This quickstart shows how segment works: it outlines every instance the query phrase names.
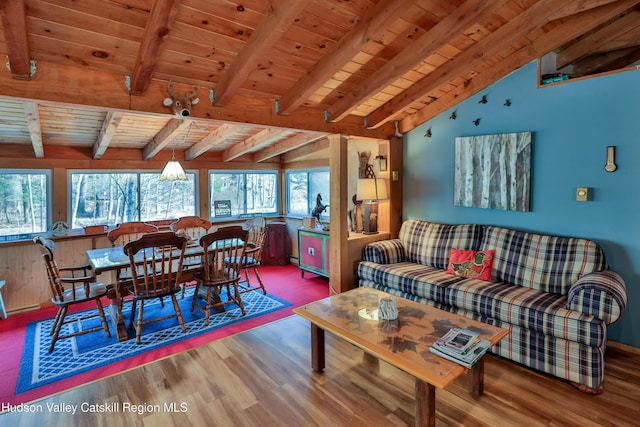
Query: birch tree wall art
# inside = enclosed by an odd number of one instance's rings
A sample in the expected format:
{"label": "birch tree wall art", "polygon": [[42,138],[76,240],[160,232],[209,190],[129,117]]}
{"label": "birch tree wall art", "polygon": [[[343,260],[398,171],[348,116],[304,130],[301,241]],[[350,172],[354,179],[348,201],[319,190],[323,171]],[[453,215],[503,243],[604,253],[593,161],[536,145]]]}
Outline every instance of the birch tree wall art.
{"label": "birch tree wall art", "polygon": [[455,164],[454,205],[468,207],[521,211],[530,211],[530,175],[532,133],[528,132],[463,137],[455,138]]}

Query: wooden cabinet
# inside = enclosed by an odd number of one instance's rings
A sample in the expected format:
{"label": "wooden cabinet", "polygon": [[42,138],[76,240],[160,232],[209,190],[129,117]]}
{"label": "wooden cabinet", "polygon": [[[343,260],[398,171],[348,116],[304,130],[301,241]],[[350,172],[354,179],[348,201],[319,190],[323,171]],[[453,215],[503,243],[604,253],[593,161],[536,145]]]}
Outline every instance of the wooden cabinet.
{"label": "wooden cabinet", "polygon": [[308,271],[322,276],[329,277],[330,266],[329,248],[330,250],[329,232],[318,229],[304,228],[298,229],[298,259],[302,277],[304,277],[304,272]]}
{"label": "wooden cabinet", "polygon": [[285,265],[289,264],[288,241],[288,237],[287,226],[285,222],[272,222],[267,224],[267,231],[264,248],[263,248],[261,264],[265,265]]}

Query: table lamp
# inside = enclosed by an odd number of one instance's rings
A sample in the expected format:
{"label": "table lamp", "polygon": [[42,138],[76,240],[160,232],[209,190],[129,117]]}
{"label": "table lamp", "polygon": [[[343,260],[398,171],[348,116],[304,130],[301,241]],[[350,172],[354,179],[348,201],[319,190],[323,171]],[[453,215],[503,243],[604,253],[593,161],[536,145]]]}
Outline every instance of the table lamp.
{"label": "table lamp", "polygon": [[388,199],[385,180],[380,178],[364,178],[357,181],[357,199],[363,201],[363,234],[374,234],[378,233],[378,200]]}

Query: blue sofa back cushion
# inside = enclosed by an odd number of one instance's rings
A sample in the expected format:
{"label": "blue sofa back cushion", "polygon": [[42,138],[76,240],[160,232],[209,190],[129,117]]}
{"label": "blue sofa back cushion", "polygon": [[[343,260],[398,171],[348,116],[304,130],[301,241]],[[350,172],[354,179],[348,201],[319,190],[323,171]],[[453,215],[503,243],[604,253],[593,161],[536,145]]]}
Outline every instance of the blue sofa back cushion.
{"label": "blue sofa back cushion", "polygon": [[483,226],[476,224],[467,224],[455,225],[434,223],[417,220],[407,220],[403,222],[398,236],[404,247],[407,261],[446,270],[452,248],[467,250],[478,250],[483,234]]}
{"label": "blue sofa back cushion", "polygon": [[608,269],[603,251],[595,242],[585,239],[542,235],[493,226],[486,226],[481,249],[495,249],[495,257],[493,261],[492,280],[500,282],[505,282],[537,290],[556,294],[567,295],[571,286],[581,277],[590,273]]}

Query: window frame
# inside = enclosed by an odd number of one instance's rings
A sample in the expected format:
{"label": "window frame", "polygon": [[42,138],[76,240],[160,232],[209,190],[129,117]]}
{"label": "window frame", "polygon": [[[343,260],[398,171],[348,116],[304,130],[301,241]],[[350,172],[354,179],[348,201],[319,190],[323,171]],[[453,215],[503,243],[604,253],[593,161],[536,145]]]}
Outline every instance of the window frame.
{"label": "window frame", "polygon": [[[67,219],[70,229],[76,230],[80,230],[84,227],[77,227],[73,228],[72,220],[73,204],[73,174],[85,174],[89,175],[98,174],[131,174],[136,175],[137,183],[137,189],[136,193],[137,203],[137,217],[136,221],[140,221],[141,210],[140,207],[141,187],[140,183],[142,174],[155,174],[160,175],[162,171],[154,169],[133,170],[129,169],[67,169],[67,192],[68,196],[67,211]],[[185,169],[186,175],[193,175],[194,187],[194,215],[198,216],[200,207],[199,198],[200,194],[199,189],[199,170]],[[172,217],[165,219],[149,219],[141,221],[150,222],[161,221],[177,219]],[[109,226],[113,226],[118,224],[105,224]]]}
{"label": "window frame", "polygon": [[[260,169],[256,170],[252,169],[207,169],[207,184],[208,188],[207,195],[208,199],[207,202],[209,210],[209,221],[213,223],[217,223],[226,221],[230,221],[262,215],[265,216],[276,216],[280,215],[281,182],[279,170],[273,169]],[[244,213],[237,215],[218,217],[214,216],[215,210],[211,193],[213,190],[211,183],[212,174],[223,174],[228,175],[241,174],[245,176],[245,187],[246,185],[246,175],[253,174],[259,175],[262,174],[275,176],[275,207],[273,212],[266,212],[246,213],[247,206],[246,188],[244,196]]]}
{"label": "window frame", "polygon": [[[309,184],[307,190],[307,199],[311,202],[309,206],[309,211],[307,214],[303,214],[296,212],[291,212],[290,207],[290,199],[289,178],[290,174],[294,174],[307,173],[307,185],[309,182],[309,173],[316,173],[320,172],[330,174],[330,167],[315,167],[313,168],[288,169],[284,171],[284,178],[285,210],[285,216],[293,218],[302,218],[309,217],[315,206],[315,201],[316,195],[313,195]],[[320,220],[328,222],[330,218],[329,210],[327,208],[320,216]],[[324,204],[328,204],[329,200],[323,200]]]}
{"label": "window frame", "polygon": [[38,174],[43,174],[46,178],[46,197],[47,197],[45,209],[46,217],[44,230],[25,233],[9,234],[2,234],[0,229],[0,241],[6,241],[19,240],[21,236],[27,234],[31,236],[43,235],[50,231],[53,221],[53,176],[52,169],[40,168],[30,168],[26,169],[16,168],[0,168],[0,175],[21,174],[19,175]]}

